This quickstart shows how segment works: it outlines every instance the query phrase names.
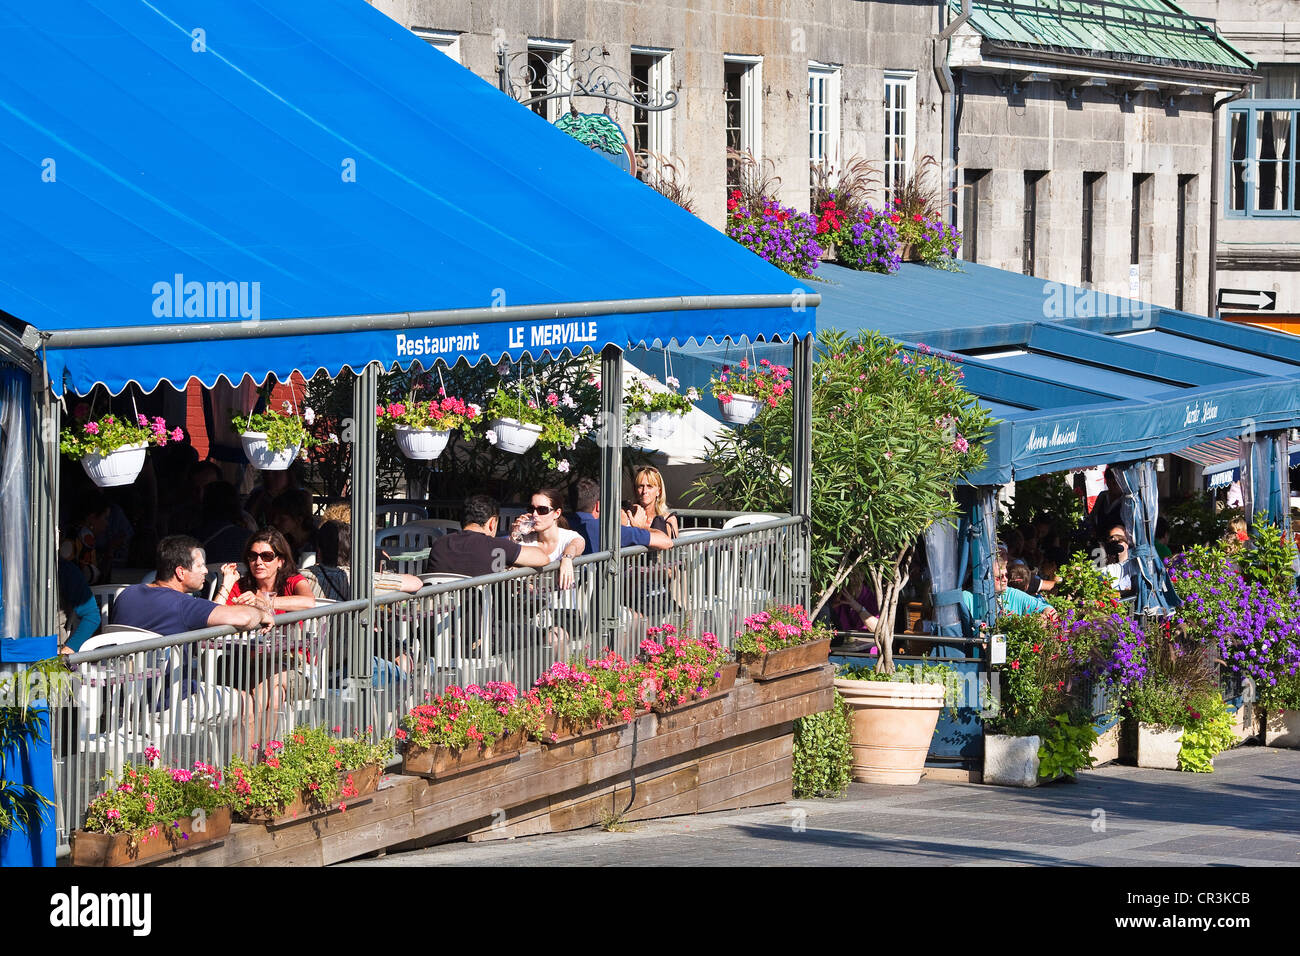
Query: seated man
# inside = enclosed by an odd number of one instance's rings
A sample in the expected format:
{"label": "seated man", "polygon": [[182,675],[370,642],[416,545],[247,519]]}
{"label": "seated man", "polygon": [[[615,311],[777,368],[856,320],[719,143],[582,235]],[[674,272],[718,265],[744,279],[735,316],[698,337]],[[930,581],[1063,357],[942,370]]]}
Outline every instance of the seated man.
{"label": "seated man", "polygon": [[473,495],[464,501],[461,531],[443,535],[432,542],[427,568],[431,574],[460,574],[472,577],[483,576],[507,570],[512,567],[543,567],[549,563],[548,554],[541,548],[516,542],[507,537],[498,539],[499,504],[488,495]]}
{"label": "seated man", "polygon": [[[586,553],[599,552],[600,510],[600,488],[597,482],[588,477],[578,481],[574,530],[581,534],[586,544]],[[657,551],[672,548],[672,538],[664,532],[650,527],[648,517],[644,528],[631,525],[626,512],[621,512],[620,548],[644,546]]]}
{"label": "seated man", "polygon": [[205,554],[197,539],[184,535],[173,535],[160,540],[157,551],[156,580],[127,587],[115,598],[110,623],[139,628],[167,636],[214,626],[226,625],[247,629],[273,624],[270,613],[249,605],[222,605],[191,595],[204,586],[207,571]]}
{"label": "seated man", "polygon": [[[995,561],[995,588],[997,595],[997,614],[1009,614],[1016,615],[1042,613],[1053,619],[1056,615],[1054,609],[1043,599],[1013,588],[1008,588],[1008,564],[1004,558],[998,557]],[[974,608],[974,596],[971,592],[962,590],[962,604],[970,620],[977,620]]]}

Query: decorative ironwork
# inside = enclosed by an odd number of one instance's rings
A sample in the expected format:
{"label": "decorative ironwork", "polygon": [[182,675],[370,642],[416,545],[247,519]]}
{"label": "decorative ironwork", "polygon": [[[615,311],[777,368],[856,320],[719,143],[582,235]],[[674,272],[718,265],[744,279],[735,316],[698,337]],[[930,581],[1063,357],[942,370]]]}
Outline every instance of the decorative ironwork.
{"label": "decorative ironwork", "polygon": [[576,97],[588,97],[627,104],[637,110],[657,113],[677,106],[678,96],[674,90],[666,90],[660,98],[632,76],[607,62],[611,55],[606,48],[594,46],[574,53],[559,52],[552,58],[542,63],[534,63],[534,56],[543,51],[528,50],[511,54],[505,44],[498,51],[498,73],[501,90],[523,105],[530,106],[547,100]]}

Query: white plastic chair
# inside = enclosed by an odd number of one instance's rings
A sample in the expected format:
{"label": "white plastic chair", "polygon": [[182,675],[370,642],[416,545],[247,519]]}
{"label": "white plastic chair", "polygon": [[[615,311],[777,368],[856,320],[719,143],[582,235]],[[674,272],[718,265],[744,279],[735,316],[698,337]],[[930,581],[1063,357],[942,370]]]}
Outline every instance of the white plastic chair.
{"label": "white plastic chair", "polygon": [[[442,531],[418,527],[410,531],[403,527],[377,530],[375,537],[375,547],[391,554],[406,554],[429,551],[433,541],[442,536]],[[423,571],[425,562],[423,558],[400,561],[389,560],[389,569],[397,572],[417,575]]]}
{"label": "white plastic chair", "polygon": [[462,526],[460,522],[449,519],[433,518],[427,518],[408,522],[399,527],[403,530],[412,530],[425,529],[443,534],[448,534],[462,531]]}
{"label": "white plastic chair", "polygon": [[779,519],[784,516],[774,514],[760,513],[747,513],[738,515],[726,520],[723,525],[723,529],[730,529]]}
{"label": "white plastic chair", "polygon": [[407,504],[394,503],[394,504],[379,505],[375,511],[377,528],[385,529],[402,525],[410,521],[426,519],[428,514],[427,508],[422,506]]}
{"label": "white plastic chair", "polygon": [[97,603],[100,611],[101,633],[103,633],[109,621],[113,604],[117,596],[128,586],[118,584],[92,585],[90,590]]}
{"label": "white plastic chair", "polygon": [[[440,670],[454,671],[459,684],[480,683],[493,679],[509,680],[509,666],[504,658],[493,653],[493,613],[490,589],[479,586],[471,590],[465,589],[440,596],[442,603],[434,611],[434,652],[430,660],[435,674]],[[470,580],[469,576],[457,574],[429,574],[420,577],[428,584],[440,584]],[[481,604],[478,621],[468,620],[466,604],[474,591]],[[476,635],[479,642],[477,653],[471,647]]]}

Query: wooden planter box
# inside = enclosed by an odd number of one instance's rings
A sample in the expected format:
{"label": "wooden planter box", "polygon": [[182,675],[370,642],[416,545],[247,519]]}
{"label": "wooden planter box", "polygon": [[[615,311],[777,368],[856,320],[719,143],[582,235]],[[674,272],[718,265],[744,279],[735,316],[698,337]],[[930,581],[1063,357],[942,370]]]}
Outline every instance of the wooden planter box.
{"label": "wooden planter box", "polygon": [[182,856],[193,848],[227,836],[231,826],[231,809],[224,806],[207,815],[201,832],[194,831],[194,819],[186,816],[175,821],[181,826],[161,829],[159,835],[139,844],[141,833],[119,833],[107,834],[76,830],[71,834],[71,866],[111,867],[125,865],[161,856]]}
{"label": "wooden planter box", "polygon": [[489,746],[476,751],[456,750],[442,745],[431,749],[409,744],[403,755],[402,773],[421,776],[430,779],[444,779],[465,772],[499,764],[517,758],[525,742],[525,737],[521,731],[504,737]]}
{"label": "wooden planter box", "polygon": [[[547,747],[557,747],[572,743],[576,740],[598,734],[602,734],[622,730],[630,721],[620,721],[597,728],[590,724],[579,724],[553,716],[546,718],[540,742]],[[634,717],[644,714],[646,710],[638,710]]]}
{"label": "wooden planter box", "polygon": [[828,660],[830,645],[830,639],[822,640],[767,652],[766,654],[753,654],[739,655],[738,659],[744,670],[744,675],[756,681],[764,681],[825,664]]}
{"label": "wooden planter box", "polygon": [[[345,804],[371,794],[376,790],[383,769],[376,763],[353,771],[343,771],[339,773],[339,787],[340,795],[334,803],[326,805],[319,802],[311,790],[303,790],[281,813],[275,814],[265,809],[257,809],[239,812],[241,818],[253,823],[262,823],[269,827],[281,826],[306,816],[314,816],[329,812],[340,803]],[[344,796],[343,792],[348,776],[352,777],[355,794]]]}
{"label": "wooden planter box", "polygon": [[733,688],[739,672],[739,663],[734,662],[722,665],[719,669],[719,677],[717,683],[708,689],[708,696],[694,696],[689,700],[683,703],[655,702],[651,708],[657,714],[665,714],[681,710],[718,699],[728,694]]}

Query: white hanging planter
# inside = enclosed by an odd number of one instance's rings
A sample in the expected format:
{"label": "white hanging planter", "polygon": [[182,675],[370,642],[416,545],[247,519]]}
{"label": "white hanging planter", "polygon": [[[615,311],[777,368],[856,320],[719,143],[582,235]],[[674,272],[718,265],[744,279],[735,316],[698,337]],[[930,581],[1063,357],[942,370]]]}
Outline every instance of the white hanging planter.
{"label": "white hanging planter", "polygon": [[91,452],[79,459],[84,471],[97,487],[114,487],[128,485],[134,482],[143,468],[147,447],[147,442],[134,445],[122,446],[103,456]]}
{"label": "white hanging planter", "polygon": [[301,446],[295,445],[274,452],[269,446],[267,433],[248,431],[241,434],[241,439],[245,455],[254,468],[265,471],[278,471],[287,470],[297,456]]}
{"label": "white hanging planter", "polygon": [[669,440],[675,435],[684,416],[670,411],[655,411],[646,413],[642,417],[642,421],[650,440]]}
{"label": "white hanging planter", "polygon": [[449,442],[450,431],[430,428],[415,428],[404,425],[398,425],[395,430],[395,438],[400,451],[406,458],[414,460],[433,460],[439,457]]}
{"label": "white hanging planter", "polygon": [[721,415],[724,420],[731,423],[743,425],[748,424],[756,418],[763,405],[761,400],[752,396],[732,393],[730,401],[720,402]]}
{"label": "white hanging planter", "polygon": [[526,424],[514,419],[506,418],[494,420],[491,427],[498,437],[496,447],[504,451],[515,454],[524,454],[535,445],[543,430],[542,426]]}

